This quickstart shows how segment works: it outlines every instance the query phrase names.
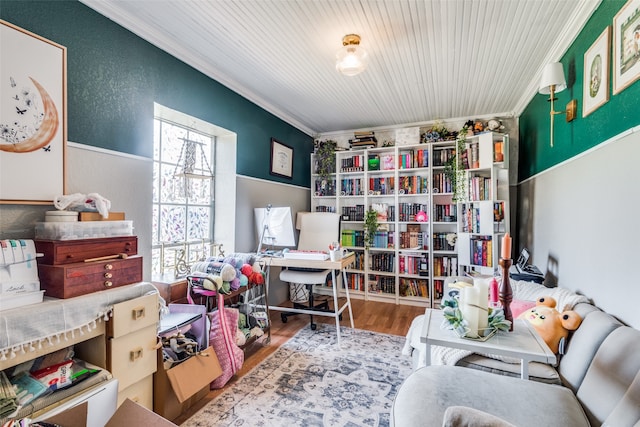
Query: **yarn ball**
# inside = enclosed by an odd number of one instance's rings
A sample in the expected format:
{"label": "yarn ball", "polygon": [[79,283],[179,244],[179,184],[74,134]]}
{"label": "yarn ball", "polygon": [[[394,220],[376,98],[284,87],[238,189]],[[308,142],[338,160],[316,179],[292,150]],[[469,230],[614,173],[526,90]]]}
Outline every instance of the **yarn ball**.
{"label": "yarn ball", "polygon": [[234,291],[240,288],[241,284],[241,279],[240,279],[236,277],[231,281],[230,282],[230,286],[231,290],[235,290]]}
{"label": "yarn ball", "polygon": [[214,275],[210,274],[203,278],[202,285],[205,289],[212,290],[218,290],[223,285],[223,281],[221,277],[217,275]]}
{"label": "yarn ball", "polygon": [[247,264],[243,264],[240,270],[242,274],[248,277],[253,271],[253,269],[251,265]]}
{"label": "yarn ball", "polygon": [[261,266],[258,262],[257,262],[252,265],[253,272],[260,272],[262,271]]}
{"label": "yarn ball", "polygon": [[259,285],[264,284],[265,280],[263,274],[258,272],[253,272],[249,278],[249,281],[252,283],[257,284]]}
{"label": "yarn ball", "polygon": [[242,274],[239,280],[239,286],[247,286],[249,282],[249,280],[247,276],[243,274]]}

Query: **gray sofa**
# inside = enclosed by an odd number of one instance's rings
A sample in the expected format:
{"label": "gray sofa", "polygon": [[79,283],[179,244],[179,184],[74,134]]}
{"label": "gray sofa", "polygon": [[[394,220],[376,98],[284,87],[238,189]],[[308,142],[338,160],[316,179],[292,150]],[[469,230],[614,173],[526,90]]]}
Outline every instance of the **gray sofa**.
{"label": "gray sofa", "polygon": [[640,427],[640,331],[623,325],[612,316],[597,309],[589,304],[581,303],[574,308],[583,316],[583,324],[571,335],[566,351],[556,368],[542,367],[546,377],[552,376],[556,384],[521,379],[509,376],[510,364],[473,355],[472,361],[464,366],[428,366],[414,371],[399,388],[392,407],[391,425],[396,427],[461,426],[505,426],[514,425],[519,427],[564,426]]}

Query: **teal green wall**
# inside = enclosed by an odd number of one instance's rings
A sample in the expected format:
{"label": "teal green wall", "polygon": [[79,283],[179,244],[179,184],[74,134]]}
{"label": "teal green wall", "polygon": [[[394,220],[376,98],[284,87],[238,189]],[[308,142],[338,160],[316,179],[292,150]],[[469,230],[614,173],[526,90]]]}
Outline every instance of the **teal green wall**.
{"label": "teal green wall", "polygon": [[[0,0],[0,18],[67,47],[68,140],[84,144],[152,158],[153,140],[153,115],[155,102],[237,133],[237,174],[309,187],[310,155],[313,149],[313,138],[283,121],[198,71],[159,49],[77,1],[14,1]],[[292,180],[269,175],[270,142],[271,136],[294,148],[294,175]]]}
{"label": "teal green wall", "polygon": [[582,105],[583,70],[584,54],[607,26],[612,26],[614,16],[625,3],[625,0],[603,0],[576,39],[561,59],[569,88],[557,95],[555,110],[564,110],[564,106],[572,99],[578,99],[578,112],[576,120],[567,124],[564,115],[555,116],[554,147],[550,147],[550,125],[548,96],[537,94],[526,108],[520,119],[519,182],[587,150],[612,137],[628,129],[640,124],[640,81],[636,81],[620,93],[613,95],[612,62],[612,49],[610,53],[610,68],[609,101],[586,117],[582,119]]}

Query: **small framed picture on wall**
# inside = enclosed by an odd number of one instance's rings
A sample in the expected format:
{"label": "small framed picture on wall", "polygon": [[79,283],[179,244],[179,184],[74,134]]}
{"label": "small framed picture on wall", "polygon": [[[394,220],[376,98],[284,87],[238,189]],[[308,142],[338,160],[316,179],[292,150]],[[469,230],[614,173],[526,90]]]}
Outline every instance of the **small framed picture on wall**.
{"label": "small framed picture on wall", "polygon": [[584,57],[583,96],[583,111],[582,115],[584,118],[609,100],[609,49],[610,45],[609,40],[610,28],[608,25],[603,32],[585,53]]}
{"label": "small framed picture on wall", "polygon": [[293,148],[284,144],[273,138],[271,138],[271,151],[270,172],[272,175],[279,176],[291,179],[293,172]]}
{"label": "small framed picture on wall", "polygon": [[613,91],[615,95],[620,92],[637,80],[640,76],[640,0],[629,0],[620,10],[615,16],[613,22]]}

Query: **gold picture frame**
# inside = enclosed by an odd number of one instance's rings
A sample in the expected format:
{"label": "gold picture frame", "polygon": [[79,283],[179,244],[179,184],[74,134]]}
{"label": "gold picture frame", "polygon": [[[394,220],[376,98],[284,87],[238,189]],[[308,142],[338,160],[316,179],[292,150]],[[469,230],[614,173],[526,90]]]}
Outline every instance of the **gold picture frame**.
{"label": "gold picture frame", "polygon": [[620,93],[627,87],[640,78],[640,0],[629,0],[620,10],[615,16],[613,22],[613,90],[614,94]]}
{"label": "gold picture frame", "polygon": [[271,137],[271,141],[270,174],[291,179],[293,175],[293,148]]}
{"label": "gold picture frame", "polygon": [[66,47],[44,38],[3,20],[0,20],[0,91],[3,95],[0,102],[0,204],[52,204],[55,197],[65,194],[65,163],[67,132],[66,115]]}
{"label": "gold picture frame", "polygon": [[609,100],[609,62],[610,40],[610,28],[608,25],[602,33],[584,54],[583,75],[583,118],[590,114]]}

